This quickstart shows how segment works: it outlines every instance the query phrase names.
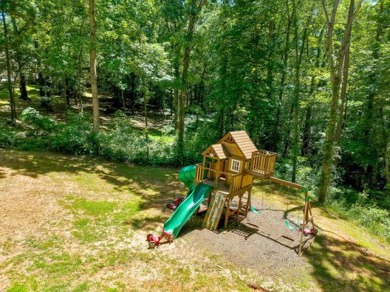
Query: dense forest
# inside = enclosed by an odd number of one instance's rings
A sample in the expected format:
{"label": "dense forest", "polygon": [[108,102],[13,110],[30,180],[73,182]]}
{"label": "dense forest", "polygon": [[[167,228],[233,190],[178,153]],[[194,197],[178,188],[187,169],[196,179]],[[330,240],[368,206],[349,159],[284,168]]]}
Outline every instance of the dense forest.
{"label": "dense forest", "polygon": [[[278,175],[307,186],[320,202],[336,201],[357,207],[363,204],[387,209],[390,205],[389,191],[390,185],[389,159],[390,153],[390,1],[334,0],[311,1],[291,0],[262,1],[256,0],[147,0],[71,1],[49,0],[1,0],[2,29],[0,61],[2,101],[8,101],[2,111],[0,142],[1,147],[29,149],[47,149],[64,153],[98,155],[111,159],[143,164],[180,165],[197,161],[201,151],[231,130],[246,130],[258,148],[278,152]],[[135,128],[132,117],[139,117],[142,125]]]}

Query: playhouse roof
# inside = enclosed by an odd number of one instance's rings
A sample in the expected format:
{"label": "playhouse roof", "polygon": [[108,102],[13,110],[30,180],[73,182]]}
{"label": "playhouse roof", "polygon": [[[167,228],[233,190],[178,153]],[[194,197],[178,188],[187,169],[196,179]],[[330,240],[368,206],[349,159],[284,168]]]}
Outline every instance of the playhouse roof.
{"label": "playhouse roof", "polygon": [[212,147],[216,154],[219,158],[220,159],[226,159],[227,157],[226,153],[225,153],[224,149],[221,144],[215,144],[210,147]]}
{"label": "playhouse roof", "polygon": [[224,142],[232,142],[236,144],[243,155],[246,159],[251,159],[252,153],[252,152],[257,151],[256,147],[246,132],[247,131],[233,131],[228,133],[217,143],[220,144]]}
{"label": "playhouse roof", "polygon": [[223,144],[214,144],[209,147],[202,153],[203,155],[213,153],[211,154],[216,156],[221,160],[226,159],[228,155],[227,154],[225,151],[225,150],[222,145]]}

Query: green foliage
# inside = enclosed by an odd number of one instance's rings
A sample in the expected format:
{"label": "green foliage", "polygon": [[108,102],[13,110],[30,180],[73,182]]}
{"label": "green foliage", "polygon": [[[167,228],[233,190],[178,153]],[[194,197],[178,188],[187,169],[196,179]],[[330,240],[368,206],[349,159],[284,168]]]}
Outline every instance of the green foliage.
{"label": "green foliage", "polygon": [[73,154],[77,155],[84,154],[97,154],[96,136],[93,132],[91,121],[92,119],[90,114],[73,114],[69,113],[68,118],[68,122],[65,124],[59,124],[56,131],[54,135],[50,137],[50,142],[49,148],[57,152]]}
{"label": "green foliage", "polygon": [[12,148],[16,147],[19,133],[19,131],[12,127],[11,127],[8,125],[0,123],[0,147],[3,148]]}
{"label": "green foliage", "polygon": [[[328,117],[329,98],[331,94],[325,47],[327,29],[322,4],[279,0],[268,3],[257,1],[209,1],[198,15],[191,47],[191,61],[188,69],[184,161],[178,158],[173,127],[166,129],[154,127],[146,131],[139,125],[133,125],[125,114],[109,115],[120,107],[126,112],[137,113],[142,106],[142,114],[175,113],[175,98],[182,89],[183,52],[188,42],[188,14],[192,8],[191,1],[137,1],[133,0],[96,2],[98,76],[99,92],[104,123],[99,134],[93,133],[88,98],[80,98],[88,85],[89,47],[88,4],[84,1],[74,1],[71,5],[59,0],[46,0],[3,1],[9,30],[8,37],[15,77],[15,89],[22,73],[32,82],[29,72],[44,76],[44,86],[54,95],[65,93],[70,100],[75,97],[83,100],[85,108],[83,115],[59,111],[59,107],[53,106],[57,121],[34,109],[35,97],[20,116],[22,122],[14,128],[0,122],[0,147],[15,147],[21,149],[46,149],[69,154],[100,155],[108,159],[142,164],[171,165],[199,162],[200,152],[231,130],[247,130],[257,147],[277,152],[277,175],[291,181],[293,172],[297,182],[306,186],[316,197],[319,178],[319,164],[324,157],[321,151]],[[330,168],[335,182],[329,184],[336,200],[338,188],[344,185],[361,192],[366,189],[369,197],[381,208],[389,208],[389,197],[384,191],[389,182],[388,168],[389,114],[388,100],[389,68],[389,0],[365,1],[355,20],[352,33],[349,83],[341,141],[334,156],[337,166]],[[336,20],[334,43],[336,50],[341,43],[349,3],[341,1]],[[8,93],[3,82],[0,87],[0,114],[5,117],[8,107]],[[17,110],[26,107],[26,103],[17,99]],[[296,54],[303,49],[299,63]],[[4,36],[0,36],[0,42],[4,45]]]}
{"label": "green foliage", "polygon": [[220,139],[216,127],[210,127],[210,120],[203,120],[196,122],[196,120],[189,120],[187,123],[188,125],[185,137],[185,149],[186,149],[184,158],[185,164],[199,163],[201,159],[201,152],[214,143]]}
{"label": "green foliage", "polygon": [[341,217],[354,221],[355,223],[369,229],[374,234],[382,237],[390,243],[390,213],[387,209],[381,208],[373,201],[369,199],[369,195],[364,193],[359,193],[349,189],[339,190],[333,197],[329,207],[339,213]]}
{"label": "green foliage", "polygon": [[44,133],[47,134],[55,129],[57,124],[54,120],[46,116],[41,115],[36,109],[29,107],[25,109],[24,109],[20,115],[20,119],[24,122],[30,127],[37,131],[42,131],[41,136],[43,132]]}
{"label": "green foliage", "polygon": [[[109,131],[101,131],[99,134],[98,139],[100,147],[100,155],[106,158],[119,161],[129,161],[143,164],[164,165],[168,165],[172,163],[172,143],[163,139],[152,139],[146,140],[144,132],[135,130],[128,118],[121,113],[119,111],[109,124]],[[149,157],[147,157],[147,147],[149,150]]]}

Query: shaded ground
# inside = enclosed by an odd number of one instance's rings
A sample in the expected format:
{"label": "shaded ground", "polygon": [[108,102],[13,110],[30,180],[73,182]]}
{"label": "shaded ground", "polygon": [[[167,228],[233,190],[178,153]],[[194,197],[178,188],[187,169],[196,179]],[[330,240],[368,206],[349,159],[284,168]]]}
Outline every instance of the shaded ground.
{"label": "shaded ground", "polygon": [[[259,214],[251,213],[243,224],[237,224],[225,231],[215,233],[201,228],[202,218],[194,216],[184,228],[178,239],[172,244],[162,246],[154,250],[148,250],[145,237],[151,230],[158,231],[172,212],[164,208],[168,200],[186,191],[177,180],[177,170],[116,164],[85,157],[71,157],[46,153],[0,150],[0,248],[0,291],[12,288],[17,291],[43,290],[111,291],[137,291],[160,290],[162,284],[170,283],[164,290],[177,291],[222,291],[264,289],[276,291],[386,291],[390,285],[389,264],[388,259],[389,247],[378,242],[363,230],[353,226],[347,222],[331,216],[321,209],[314,209],[320,232],[311,248],[300,258],[294,250],[284,245],[295,245],[281,236],[292,238],[298,235],[284,227],[284,216],[293,219],[298,216],[294,203],[297,196],[282,190],[274,190],[267,184],[256,186],[253,204],[264,211]],[[263,204],[261,193],[268,192]]]}

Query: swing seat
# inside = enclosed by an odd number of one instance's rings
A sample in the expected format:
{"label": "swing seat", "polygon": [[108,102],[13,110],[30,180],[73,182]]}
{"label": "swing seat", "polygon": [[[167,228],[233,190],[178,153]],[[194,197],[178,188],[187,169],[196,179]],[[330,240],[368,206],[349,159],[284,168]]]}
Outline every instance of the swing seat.
{"label": "swing seat", "polygon": [[261,211],[256,209],[252,206],[251,205],[250,210],[255,214],[261,214]]}
{"label": "swing seat", "polygon": [[289,220],[285,220],[285,225],[290,231],[294,231],[298,228],[295,224],[290,222]]}

